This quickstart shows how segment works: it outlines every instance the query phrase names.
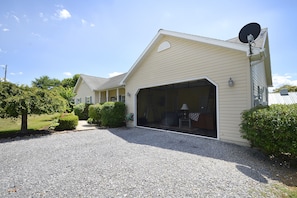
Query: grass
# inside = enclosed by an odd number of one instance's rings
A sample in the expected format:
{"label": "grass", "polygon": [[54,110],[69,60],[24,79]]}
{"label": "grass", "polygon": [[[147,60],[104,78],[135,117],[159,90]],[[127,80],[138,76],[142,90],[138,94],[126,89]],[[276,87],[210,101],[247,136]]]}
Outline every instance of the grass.
{"label": "grass", "polygon": [[[59,117],[61,115],[58,113],[54,113],[56,114],[49,115],[45,114],[41,115],[29,115],[28,118],[28,130],[30,131],[34,131],[43,129],[48,128],[51,124],[52,126],[53,121]],[[12,119],[8,118],[9,119],[0,119],[0,136],[11,134],[15,134],[19,132],[20,132],[21,126],[21,120],[20,118],[16,119]]]}
{"label": "grass", "polygon": [[297,198],[297,187],[293,187],[287,186],[283,184],[278,184],[273,187],[275,187],[273,191],[274,192],[275,192],[274,194],[281,198]]}

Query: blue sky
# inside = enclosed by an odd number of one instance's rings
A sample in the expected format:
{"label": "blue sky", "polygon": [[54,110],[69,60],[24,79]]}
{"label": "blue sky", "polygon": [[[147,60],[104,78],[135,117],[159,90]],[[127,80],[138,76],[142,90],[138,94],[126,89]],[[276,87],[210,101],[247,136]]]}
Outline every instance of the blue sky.
{"label": "blue sky", "polygon": [[31,85],[32,81],[44,75],[54,78],[63,79],[80,73],[102,77],[108,77],[118,73],[127,72],[157,33],[159,29],[163,29],[226,40],[237,36],[241,28],[247,23],[256,22],[260,24],[262,28],[268,27],[273,78],[274,87],[278,87],[284,84],[297,85],[297,73],[294,59],[297,55],[297,26],[295,21],[297,17],[297,1],[291,0],[278,1],[268,0],[259,1],[254,0],[246,1],[230,0],[226,1],[204,0],[145,0],[141,1],[133,0],[100,0],[74,1],[66,0],[62,1],[54,0],[1,0],[0,13],[0,78],[4,77],[4,65],[8,65],[7,79],[14,83]]}

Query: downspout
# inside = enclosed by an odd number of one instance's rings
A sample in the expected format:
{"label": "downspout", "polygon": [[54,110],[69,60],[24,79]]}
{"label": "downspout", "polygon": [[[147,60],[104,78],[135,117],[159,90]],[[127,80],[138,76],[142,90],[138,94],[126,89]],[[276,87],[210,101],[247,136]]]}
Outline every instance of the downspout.
{"label": "downspout", "polygon": [[[254,53],[248,55],[249,57],[250,74],[251,86],[251,107],[255,107],[255,103],[254,88],[254,82],[252,70],[252,58],[254,54],[255,59],[254,61],[258,60],[258,61],[262,59],[264,51],[265,50],[259,49],[258,49],[256,54]],[[264,55],[265,57],[265,53]]]}
{"label": "downspout", "polygon": [[250,73],[250,79],[251,93],[251,106],[253,109],[254,105],[254,91],[253,78],[252,71],[251,56],[253,55],[249,55],[249,59]]}

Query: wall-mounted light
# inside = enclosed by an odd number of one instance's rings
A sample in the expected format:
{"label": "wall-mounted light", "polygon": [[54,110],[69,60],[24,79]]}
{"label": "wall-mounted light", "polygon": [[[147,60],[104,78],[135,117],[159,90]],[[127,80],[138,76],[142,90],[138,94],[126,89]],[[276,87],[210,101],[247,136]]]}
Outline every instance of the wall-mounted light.
{"label": "wall-mounted light", "polygon": [[230,77],[229,81],[228,82],[229,87],[233,87],[234,86],[234,82],[232,78]]}
{"label": "wall-mounted light", "polygon": [[127,96],[130,97],[132,95],[128,92],[127,91]]}

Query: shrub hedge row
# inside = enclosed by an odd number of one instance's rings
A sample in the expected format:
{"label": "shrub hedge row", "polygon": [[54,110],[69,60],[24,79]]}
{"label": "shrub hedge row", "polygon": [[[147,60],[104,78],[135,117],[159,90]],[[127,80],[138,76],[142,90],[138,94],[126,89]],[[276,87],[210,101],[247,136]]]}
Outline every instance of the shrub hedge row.
{"label": "shrub hedge row", "polygon": [[125,125],[125,117],[126,107],[124,103],[120,102],[107,102],[102,105],[102,108],[100,112],[101,118],[101,124],[102,126],[113,127],[120,127]]}
{"label": "shrub hedge row", "polygon": [[75,129],[78,124],[78,116],[74,115],[70,113],[69,114],[65,114],[61,115],[61,116],[58,121],[59,125],[54,129],[58,131],[67,130],[71,130]]}
{"label": "shrub hedge row", "polygon": [[244,111],[242,114],[241,131],[243,134],[243,138],[244,138],[250,141],[251,145],[260,149],[267,154],[272,155],[278,157],[285,155],[292,159],[297,159],[297,103],[292,105],[273,105],[265,107],[257,107],[250,110]]}
{"label": "shrub hedge row", "polygon": [[89,123],[93,123],[98,124],[102,126],[109,127],[120,127],[125,125],[126,111],[126,107],[124,103],[122,102],[106,102],[102,104],[87,104],[81,103],[75,106],[74,108],[74,112],[79,118],[79,120],[87,120]]}

